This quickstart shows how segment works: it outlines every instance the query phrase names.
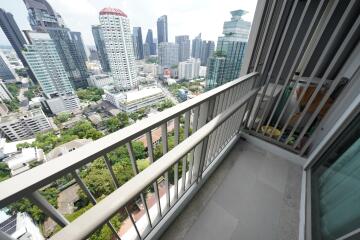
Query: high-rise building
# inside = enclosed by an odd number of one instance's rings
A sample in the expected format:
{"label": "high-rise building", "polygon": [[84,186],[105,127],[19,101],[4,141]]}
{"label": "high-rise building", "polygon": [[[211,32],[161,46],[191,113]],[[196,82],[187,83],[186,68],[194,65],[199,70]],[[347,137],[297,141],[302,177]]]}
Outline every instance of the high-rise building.
{"label": "high-rise building", "polygon": [[55,114],[66,111],[74,111],[80,108],[79,101],[76,95],[59,56],[55,43],[48,33],[26,31],[25,32],[29,42],[25,47],[23,53],[29,65],[36,77],[41,87],[50,109]]}
{"label": "high-rise building", "polygon": [[143,47],[142,32],[141,27],[133,27],[133,34],[134,48],[135,58],[139,60],[144,58],[144,52]]}
{"label": "high-rise building", "polygon": [[[99,57],[96,47],[89,47],[89,60],[92,61],[99,61]],[[101,65],[101,62],[100,63]]]}
{"label": "high-rise building", "polygon": [[201,66],[206,66],[207,64],[208,58],[212,56],[214,52],[215,46],[215,45],[214,41],[205,41],[205,39],[202,43],[201,54]]}
{"label": "high-rise building", "polygon": [[188,60],[190,57],[190,43],[189,36],[187,35],[183,35],[179,36],[176,36],[175,39],[175,43],[179,45],[179,60],[180,62]]}
{"label": "high-rise building", "polygon": [[5,55],[0,50],[0,79],[5,81],[6,82],[8,80],[17,80],[18,78],[17,74],[15,72],[12,67],[11,67],[9,62]]}
{"label": "high-rise building", "polygon": [[22,53],[23,48],[26,43],[26,41],[19,28],[14,19],[12,14],[8,12],[7,12],[0,8],[0,25],[4,33],[12,46],[23,65],[27,70],[27,72],[29,76],[32,80],[33,82],[37,82],[37,81],[34,75],[30,69]]}
{"label": "high-rise building", "polygon": [[149,58],[150,54],[150,47],[148,43],[146,41],[143,45],[144,54],[144,58],[147,59]]}
{"label": "high-rise building", "polygon": [[150,50],[150,55],[156,55],[157,51],[156,53],[156,43],[154,41],[153,37],[153,33],[151,29],[148,29],[148,31],[146,37],[146,42],[149,46]]}
{"label": "high-rise building", "polygon": [[168,42],[168,26],[167,15],[162,15],[164,16],[159,17],[157,21],[157,36],[158,44],[162,43],[163,42]]}
{"label": "high-rise building", "polygon": [[105,8],[100,11],[100,23],[110,66],[112,76],[114,80],[114,84],[118,90],[129,90],[137,87],[138,83],[134,53],[131,35],[130,24],[129,20],[126,14],[119,9],[111,8]]}
{"label": "high-rise building", "polygon": [[77,50],[77,52],[81,53],[81,57],[82,57],[84,61],[87,61],[88,59],[86,51],[84,41],[83,43],[82,37],[80,32],[77,32],[71,31],[70,34],[75,44],[75,46]]}
{"label": "high-rise building", "polygon": [[195,79],[199,77],[200,63],[200,59],[195,59],[191,58],[186,61],[182,62],[179,62],[178,69],[178,75],[180,80],[185,79],[183,80],[188,80]]}
{"label": "high-rise building", "polygon": [[13,95],[11,94],[2,80],[0,78],[0,98],[2,101],[6,100],[10,100],[13,99]]}
{"label": "high-rise building", "polygon": [[76,88],[84,88],[88,87],[87,80],[89,76],[84,57],[83,59],[81,49],[77,48],[76,41],[71,35],[70,29],[66,28],[60,15],[54,11],[49,3],[45,0],[23,0],[28,10],[30,26],[36,31],[49,33],[50,37],[54,40],[58,54],[59,55],[65,70],[72,84]]}
{"label": "high-rise building", "polygon": [[98,56],[101,66],[103,72],[110,72],[110,67],[108,57],[106,51],[104,39],[100,25],[93,25],[92,28],[92,33],[96,47]]}
{"label": "high-rise building", "polygon": [[250,32],[251,22],[245,21],[241,17],[247,12],[245,11],[241,10],[231,11],[232,16],[231,20],[224,22],[224,26],[223,31],[224,36],[219,36],[217,44],[216,52],[213,56],[209,58],[208,63],[206,81],[206,88],[209,89],[223,84],[227,82],[235,79],[239,77],[242,64],[242,62],[247,44],[247,40]]}
{"label": "high-rise building", "polygon": [[201,33],[199,33],[199,35],[195,37],[192,41],[192,52],[191,56],[194,58],[201,58],[201,52],[202,44]]}
{"label": "high-rise building", "polygon": [[174,43],[167,42],[163,42],[159,44],[158,49],[159,64],[160,66],[168,68],[178,64],[179,62],[179,45]]}

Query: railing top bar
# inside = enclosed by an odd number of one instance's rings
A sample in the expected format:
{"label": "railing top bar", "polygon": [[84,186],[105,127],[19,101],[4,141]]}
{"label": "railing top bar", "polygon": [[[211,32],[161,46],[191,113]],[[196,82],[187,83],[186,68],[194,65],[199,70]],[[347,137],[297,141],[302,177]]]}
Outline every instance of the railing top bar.
{"label": "railing top bar", "polygon": [[246,103],[248,99],[257,94],[258,89],[250,91],[244,96],[219,115],[214,118],[209,122],[163,156],[148,167],[98,203],[68,225],[51,238],[51,240],[64,240],[62,239],[73,240],[86,239],[89,235],[110,218],[120,209],[137,196],[138,196],[140,192],[150,185],[178,161],[187,153],[190,151],[227,119],[242,106]]}
{"label": "railing top bar", "polygon": [[183,113],[207,100],[212,97],[216,96],[230,88],[239,84],[244,81],[254,77],[259,73],[253,72],[200,95],[194,98],[170,108],[151,117],[144,119],[118,131],[101,138],[84,146],[37,167],[11,178],[0,183],[0,208],[5,206],[33,192],[66,174],[105,154],[126,143],[133,140],[138,137]]}

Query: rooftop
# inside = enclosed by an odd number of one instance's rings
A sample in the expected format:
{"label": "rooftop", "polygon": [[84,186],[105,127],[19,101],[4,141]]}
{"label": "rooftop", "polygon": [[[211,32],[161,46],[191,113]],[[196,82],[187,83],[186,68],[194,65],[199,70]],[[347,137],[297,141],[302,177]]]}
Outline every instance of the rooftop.
{"label": "rooftop", "polygon": [[122,10],[115,8],[114,8],[109,7],[105,8],[100,11],[100,15],[114,15],[118,16],[127,17],[127,16]]}

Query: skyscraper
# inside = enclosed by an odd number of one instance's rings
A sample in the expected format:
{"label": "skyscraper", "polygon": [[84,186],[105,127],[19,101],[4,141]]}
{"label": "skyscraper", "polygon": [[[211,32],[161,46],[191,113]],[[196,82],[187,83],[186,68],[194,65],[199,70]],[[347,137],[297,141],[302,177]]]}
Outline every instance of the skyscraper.
{"label": "skyscraper", "polygon": [[153,33],[151,29],[148,29],[147,35],[146,38],[146,42],[149,46],[150,50],[150,55],[156,55],[156,43],[154,41],[153,37]]}
{"label": "skyscraper", "polygon": [[150,47],[148,43],[146,41],[143,45],[144,53],[144,58],[147,59],[149,58],[150,54]]}
{"label": "skyscraper", "polygon": [[81,56],[85,62],[86,60],[87,62],[88,58],[86,52],[84,43],[82,39],[81,33],[80,32],[76,32],[72,31],[70,34],[75,44],[75,46],[77,50],[77,52],[81,53]]}
{"label": "skyscraper", "polygon": [[251,25],[251,22],[243,21],[242,16],[247,12],[242,10],[231,11],[232,16],[231,20],[224,22],[224,26],[223,31],[224,36],[220,36],[218,39],[216,52],[214,56],[210,57],[208,61],[206,81],[206,88],[209,89],[213,88],[235,79],[239,77],[243,58]]}
{"label": "skyscraper", "polygon": [[196,38],[192,40],[192,52],[191,56],[194,58],[201,58],[202,41],[201,37],[201,33],[199,33],[199,35],[195,37]]}
{"label": "skyscraper", "polygon": [[23,65],[27,70],[27,72],[29,76],[32,80],[33,82],[37,82],[37,81],[34,75],[28,65],[22,53],[23,48],[26,43],[26,41],[19,28],[14,19],[12,14],[3,10],[4,9],[0,9],[0,25],[7,38],[12,46]]}
{"label": "skyscraper", "polygon": [[174,66],[172,65],[177,65],[179,62],[179,45],[174,43],[167,42],[163,42],[159,44],[158,52],[159,62],[160,66],[167,68]]}
{"label": "skyscraper", "polygon": [[207,64],[208,58],[212,56],[214,52],[215,46],[215,45],[214,41],[205,41],[205,39],[202,43],[201,50],[201,57],[200,55],[201,62],[201,66],[206,66]]}
{"label": "skyscraper", "polygon": [[93,25],[92,28],[92,33],[97,51],[98,56],[101,66],[103,72],[110,72],[110,67],[108,57],[106,51],[104,39],[100,25]]}
{"label": "skyscraper", "polygon": [[100,22],[106,50],[108,57],[109,63],[115,86],[119,90],[129,90],[138,86],[138,82],[136,70],[134,53],[131,35],[130,24],[126,14],[119,9],[111,8],[105,8],[100,11]]}
{"label": "skyscraper", "polygon": [[25,47],[23,53],[30,67],[36,76],[46,98],[51,110],[56,114],[65,111],[72,111],[79,108],[79,100],[75,94],[73,88],[65,70],[59,55],[54,41],[48,33],[25,31],[29,42]]}
{"label": "skyscraper", "polygon": [[14,70],[12,69],[8,60],[4,54],[0,50],[0,80],[4,80],[6,83],[6,80],[17,80],[18,77]]}
{"label": "skyscraper", "polygon": [[190,57],[190,43],[189,36],[187,35],[183,35],[179,36],[176,36],[175,39],[175,43],[179,45],[179,60],[180,62],[188,60]]}
{"label": "skyscraper", "polygon": [[135,58],[139,60],[144,58],[144,52],[143,47],[142,32],[141,27],[133,27],[133,41],[137,44],[133,45],[137,48],[133,50],[136,54],[135,53]]}
{"label": "skyscraper", "polygon": [[162,43],[163,42],[168,42],[168,26],[167,15],[162,15],[164,16],[159,17],[157,21],[157,36],[158,44]]}
{"label": "skyscraper", "polygon": [[54,41],[56,48],[66,72],[72,84],[76,88],[85,88],[88,86],[87,79],[89,76],[85,62],[80,49],[76,47],[76,40],[72,37],[70,29],[66,28],[60,15],[53,10],[49,3],[45,0],[23,0],[28,10],[30,24],[33,30],[41,32],[47,32]]}

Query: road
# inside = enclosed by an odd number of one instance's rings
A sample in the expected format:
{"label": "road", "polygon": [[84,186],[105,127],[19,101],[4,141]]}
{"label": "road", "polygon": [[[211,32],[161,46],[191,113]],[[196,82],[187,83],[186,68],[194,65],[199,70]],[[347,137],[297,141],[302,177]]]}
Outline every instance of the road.
{"label": "road", "polygon": [[157,85],[161,88],[167,97],[168,98],[175,104],[178,104],[179,103],[177,99],[175,98],[177,97],[174,97],[164,84],[163,84],[159,81],[157,81]]}

